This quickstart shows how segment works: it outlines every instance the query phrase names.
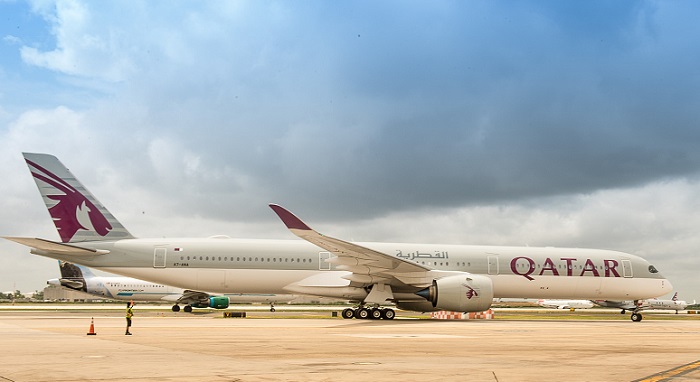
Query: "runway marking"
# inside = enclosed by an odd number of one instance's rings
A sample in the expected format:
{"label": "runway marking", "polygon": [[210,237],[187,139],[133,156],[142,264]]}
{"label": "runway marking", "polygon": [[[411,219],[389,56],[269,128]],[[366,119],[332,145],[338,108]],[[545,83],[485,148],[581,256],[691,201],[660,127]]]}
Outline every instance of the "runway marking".
{"label": "runway marking", "polygon": [[634,382],[655,382],[670,381],[676,377],[689,373],[696,370],[700,369],[700,360],[694,362],[671,369],[662,372],[640,379],[633,381]]}
{"label": "runway marking", "polygon": [[438,339],[461,338],[475,338],[477,337],[472,337],[457,335],[428,334],[364,334],[358,333],[360,334],[338,334],[344,336],[360,338],[385,339],[391,338],[422,339]]}

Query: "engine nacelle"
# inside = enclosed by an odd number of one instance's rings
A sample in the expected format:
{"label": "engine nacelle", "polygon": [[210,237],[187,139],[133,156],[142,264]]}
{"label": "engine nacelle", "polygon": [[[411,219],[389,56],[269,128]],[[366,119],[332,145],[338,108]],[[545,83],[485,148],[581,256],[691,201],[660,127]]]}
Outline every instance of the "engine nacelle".
{"label": "engine nacelle", "polygon": [[212,296],[205,300],[201,301],[195,304],[190,305],[196,308],[207,308],[224,309],[229,307],[229,298],[225,296]]}
{"label": "engine nacelle", "polygon": [[404,310],[412,311],[417,312],[432,312],[438,310],[428,301],[410,301],[406,302],[398,301],[396,303],[397,308]]}
{"label": "engine nacelle", "polygon": [[493,288],[491,279],[485,276],[469,274],[465,273],[464,275],[460,275],[450,276],[438,279],[434,279],[431,286],[416,293],[431,302],[433,307],[438,309],[459,312],[479,312],[488,310],[492,304],[493,296]]}

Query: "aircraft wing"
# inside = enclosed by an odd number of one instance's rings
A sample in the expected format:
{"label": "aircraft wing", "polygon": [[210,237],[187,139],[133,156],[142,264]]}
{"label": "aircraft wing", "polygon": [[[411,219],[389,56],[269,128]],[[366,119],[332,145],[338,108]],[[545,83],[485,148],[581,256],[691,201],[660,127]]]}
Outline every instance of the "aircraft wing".
{"label": "aircraft wing", "polygon": [[11,237],[2,237],[6,239],[29,247],[40,252],[51,253],[57,253],[65,255],[100,255],[109,253],[109,251],[81,247],[71,244],[61,243],[39,238]]}
{"label": "aircraft wing", "polygon": [[336,255],[326,261],[336,265],[336,269],[350,271],[352,275],[345,277],[349,280],[364,283],[376,283],[380,282],[389,283],[394,279],[406,284],[421,287],[427,286],[432,280],[428,274],[432,268],[389,255],[366,247],[342,240],[326,236],[312,229],[292,213],[280,206],[275,204],[269,205],[293,234],[311,243]]}

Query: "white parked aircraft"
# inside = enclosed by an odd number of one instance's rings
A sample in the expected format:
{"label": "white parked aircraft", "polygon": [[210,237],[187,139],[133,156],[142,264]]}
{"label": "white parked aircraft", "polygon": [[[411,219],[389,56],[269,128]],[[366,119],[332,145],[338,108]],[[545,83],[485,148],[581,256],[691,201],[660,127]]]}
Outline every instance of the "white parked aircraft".
{"label": "white parked aircraft", "polygon": [[188,290],[127,277],[107,276],[96,276],[89,268],[75,264],[59,261],[59,267],[61,274],[61,278],[48,280],[46,284],[61,286],[73,290],[79,291],[102,298],[130,301],[167,302],[175,303],[171,309],[175,312],[181,311],[179,304],[184,304],[184,312],[191,312],[193,308],[206,308],[225,309],[229,307],[230,303],[241,303],[262,302],[270,304],[270,311],[275,312],[274,303],[288,302],[297,297],[292,295],[258,294],[231,294],[217,295],[204,292]]}
{"label": "white parked aircraft", "polygon": [[605,307],[620,308],[623,315],[626,311],[631,311],[634,320],[635,315],[639,315],[641,321],[641,311],[646,310],[675,310],[676,314],[681,310],[685,310],[689,304],[686,301],[678,300],[677,291],[670,300],[660,299],[649,299],[633,301],[629,300],[623,301],[599,300],[592,300],[596,304]]}
{"label": "white parked aircraft", "polygon": [[571,310],[580,309],[590,309],[595,305],[589,300],[564,300],[560,299],[548,300],[541,299],[536,303],[543,307],[557,309],[567,309]]}
{"label": "white parked aircraft", "polygon": [[237,239],[219,236],[207,238],[163,238],[137,239],[80,183],[58,159],[50,155],[25,153],[24,156],[60,236],[61,242],[35,238],[5,237],[10,240],[31,247],[31,253],[79,264],[109,272],[191,290],[204,290],[214,293],[264,293],[310,295],[351,300],[358,303],[358,308],[343,311],[344,318],[394,318],[394,311],[380,305],[395,304],[398,308],[416,311],[446,310],[464,312],[487,311],[494,298],[550,298],[629,300],[647,299],[669,293],[673,286],[647,261],[635,255],[608,250],[522,247],[389,243],[353,243],[319,234],[281,206],[270,205],[290,231],[306,241]]}

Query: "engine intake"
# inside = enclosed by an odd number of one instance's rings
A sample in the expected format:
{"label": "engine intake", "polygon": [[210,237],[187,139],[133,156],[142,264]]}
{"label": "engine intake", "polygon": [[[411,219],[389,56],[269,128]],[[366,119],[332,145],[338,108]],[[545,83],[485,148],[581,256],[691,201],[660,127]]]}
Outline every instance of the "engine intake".
{"label": "engine intake", "polygon": [[433,280],[431,286],[415,293],[431,302],[433,307],[438,309],[459,312],[481,312],[489,309],[492,303],[493,297],[493,288],[491,279],[485,276],[469,274],[457,275]]}

